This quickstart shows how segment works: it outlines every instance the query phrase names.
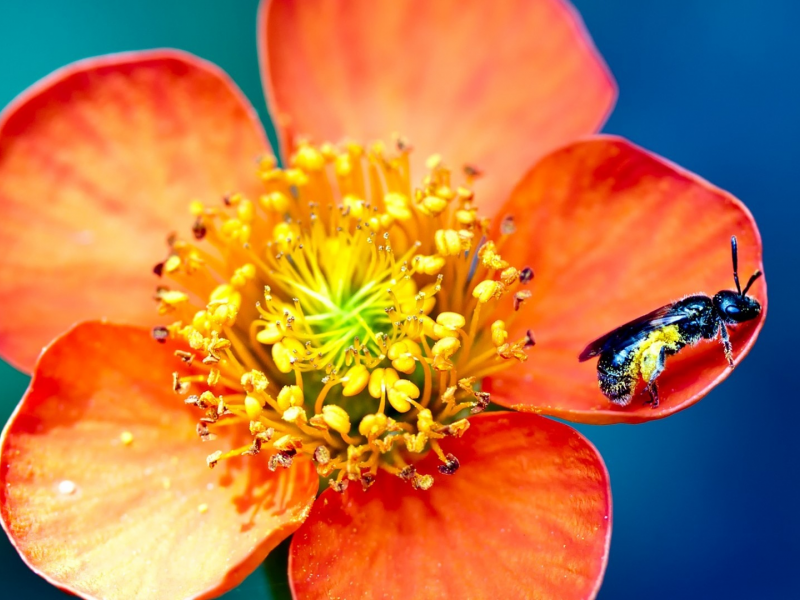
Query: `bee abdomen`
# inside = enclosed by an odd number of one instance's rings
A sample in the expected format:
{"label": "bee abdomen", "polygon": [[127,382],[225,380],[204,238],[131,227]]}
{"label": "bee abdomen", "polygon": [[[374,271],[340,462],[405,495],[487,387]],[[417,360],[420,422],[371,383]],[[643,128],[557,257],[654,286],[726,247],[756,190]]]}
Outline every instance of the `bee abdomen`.
{"label": "bee abdomen", "polygon": [[632,371],[633,356],[629,354],[611,353],[604,353],[600,356],[597,367],[599,387],[602,392],[611,402],[623,406],[630,404],[637,382],[637,377]]}

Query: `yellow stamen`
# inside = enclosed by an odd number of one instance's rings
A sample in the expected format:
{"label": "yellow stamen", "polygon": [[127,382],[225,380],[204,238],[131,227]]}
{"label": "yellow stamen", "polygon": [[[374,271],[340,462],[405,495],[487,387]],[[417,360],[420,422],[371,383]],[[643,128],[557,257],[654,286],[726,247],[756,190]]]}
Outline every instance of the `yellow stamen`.
{"label": "yellow stamen", "polygon": [[470,170],[464,182],[456,182],[441,156],[431,156],[419,187],[412,186],[408,143],[398,136],[394,153],[381,143],[370,146],[299,143],[287,169],[279,169],[271,156],[261,160],[257,170],[265,189],[256,199],[230,193],[217,208],[191,202],[193,241],[171,240],[169,254],[156,271],[176,285],[156,290],[160,313],[173,315],[175,323],[153,331],[157,340],[182,339],[192,351],[179,350],[175,356],[195,371],[187,375],[174,374],[173,389],[201,412],[197,432],[202,441],[215,438],[221,427],[241,426],[252,438],[248,445],[211,454],[206,462],[212,467],[228,457],[266,453],[269,469],[290,468],[296,457],[315,461],[320,476],[332,478],[332,488],[343,490],[351,480],[368,489],[380,470],[397,475],[422,491],[434,484],[431,474],[418,474],[407,457],[433,451],[442,463],[438,472],[452,476],[460,462],[445,450],[447,436],[463,436],[469,425],[465,415],[485,409],[490,396],[480,388],[480,377],[525,360],[530,339],[509,340],[511,322],[530,292],[519,287],[532,279],[532,271],[511,266],[501,255],[503,236],[496,243],[489,238],[488,220],[479,217],[470,184],[477,171]]}

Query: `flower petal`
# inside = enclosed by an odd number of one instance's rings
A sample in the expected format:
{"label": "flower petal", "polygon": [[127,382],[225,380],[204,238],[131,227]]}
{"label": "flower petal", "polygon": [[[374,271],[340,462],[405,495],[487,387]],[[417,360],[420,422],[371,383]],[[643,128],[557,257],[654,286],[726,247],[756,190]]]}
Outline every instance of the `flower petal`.
{"label": "flower petal", "polygon": [[231,190],[254,194],[259,188],[253,159],[269,147],[252,107],[232,82],[219,68],[188,54],[170,49],[99,57],[69,65],[29,88],[0,114],[0,235],[6,250],[0,258],[0,303],[5,311],[0,327],[0,354],[16,366],[29,371],[43,345],[78,320],[105,317],[124,322],[143,323],[153,318],[152,292],[157,283],[151,268],[166,256],[165,238],[178,228],[190,229],[189,203],[193,199],[212,200]]}
{"label": "flower petal", "polygon": [[[606,563],[611,531],[611,500],[607,473],[598,453],[580,434],[565,425],[533,415],[513,413],[490,413],[471,419],[472,426],[463,438],[446,440],[441,445],[459,459],[462,467],[451,477],[439,475],[429,492],[416,491],[396,477],[381,473],[368,493],[353,484],[343,495],[327,490],[315,504],[305,525],[294,536],[290,552],[290,577],[295,597],[303,600],[319,598],[499,598],[526,597],[570,599],[592,597],[599,588]],[[416,466],[420,473],[436,472],[437,458],[431,453]]]}
{"label": "flower petal", "polygon": [[262,457],[221,462],[213,471],[206,466],[206,456],[217,449],[230,449],[236,441],[225,435],[216,442],[201,443],[195,432],[196,417],[170,389],[171,372],[177,367],[173,344],[159,345],[141,328],[84,322],[51,344],[39,360],[30,388],[2,435],[0,462],[0,511],[3,526],[21,555],[34,570],[59,587],[86,598],[158,597],[163,598],[212,597],[240,583],[280,541],[293,532],[307,515],[317,489],[317,476],[309,463],[297,463],[289,469],[271,473]]}
{"label": "flower petal", "polygon": [[407,137],[415,148],[415,171],[421,179],[425,157],[437,152],[456,170],[466,163],[479,167],[486,175],[475,184],[477,197],[487,211],[500,206],[523,171],[544,153],[575,138],[600,129],[616,97],[615,84],[575,10],[564,0],[520,0],[492,3],[457,0],[386,2],[362,0],[343,3],[333,0],[302,1],[276,0],[262,2],[259,19],[259,44],[266,95],[286,153],[288,132],[334,142],[347,138],[365,142],[389,138],[395,131]]}
{"label": "flower petal", "polygon": [[[628,407],[613,406],[598,390],[595,360],[580,363],[577,356],[590,342],[625,323],[684,296],[733,288],[730,239],[733,234],[738,238],[740,278],[744,281],[757,269],[763,269],[761,239],[752,215],[739,200],[692,174],[619,138],[600,137],[564,147],[538,163],[516,188],[501,214],[516,215],[517,230],[503,248],[504,256],[516,264],[531,264],[537,276],[531,286],[532,296],[516,319],[519,335],[530,326],[538,343],[524,366],[501,373],[488,382],[512,406],[586,423],[641,422],[667,416],[696,402],[731,373],[719,341],[704,341],[667,359],[667,368],[658,380],[661,403],[657,410],[643,404],[644,395],[636,397]],[[730,329],[736,363],[742,360],[756,340],[766,313],[766,284],[762,277],[749,292],[763,305],[760,318]]]}

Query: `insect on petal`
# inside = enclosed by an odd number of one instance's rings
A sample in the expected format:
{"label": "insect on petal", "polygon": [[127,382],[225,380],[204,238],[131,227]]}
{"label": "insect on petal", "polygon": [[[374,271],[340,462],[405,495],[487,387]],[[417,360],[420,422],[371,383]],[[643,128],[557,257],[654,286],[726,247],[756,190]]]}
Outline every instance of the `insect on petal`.
{"label": "insect on petal", "polygon": [[[745,281],[754,270],[763,268],[760,236],[750,212],[739,200],[692,174],[620,138],[601,136],[566,146],[543,159],[521,180],[501,214],[524,215],[516,220],[517,230],[504,245],[504,254],[517,263],[531,265],[536,273],[532,298],[525,303],[515,322],[521,333],[527,327],[536,332],[537,346],[522,368],[501,372],[485,386],[506,398],[507,405],[586,423],[640,422],[668,416],[698,401],[731,373],[720,341],[704,341],[667,359],[666,369],[658,380],[661,402],[657,410],[643,404],[646,395],[637,395],[629,407],[613,406],[598,389],[596,360],[580,363],[577,357],[590,342],[629,321],[690,294],[713,294],[722,289],[733,289],[730,236],[738,237],[740,275]],[[766,312],[766,282],[761,277],[749,293],[763,305],[760,317],[731,329],[734,359],[738,363],[747,354],[761,329]]]}

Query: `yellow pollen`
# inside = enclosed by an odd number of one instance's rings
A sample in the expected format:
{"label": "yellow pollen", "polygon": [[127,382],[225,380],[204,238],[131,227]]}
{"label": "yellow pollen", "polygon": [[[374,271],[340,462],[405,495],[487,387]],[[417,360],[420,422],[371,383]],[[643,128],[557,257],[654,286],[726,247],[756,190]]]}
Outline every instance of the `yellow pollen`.
{"label": "yellow pollen", "polygon": [[344,409],[339,406],[332,405],[324,406],[322,411],[323,419],[328,426],[338,432],[345,434],[349,432],[351,426],[348,413]]}
{"label": "yellow pollen", "polygon": [[[527,333],[519,340],[512,339],[514,320],[530,292],[524,288],[533,272],[502,258],[502,239],[491,240],[489,221],[479,214],[470,185],[479,172],[470,166],[463,181],[438,154],[427,159],[427,173],[413,185],[409,143],[397,136],[394,149],[380,142],[369,146],[298,143],[287,168],[279,168],[274,157],[262,157],[256,168],[264,190],[254,199],[235,192],[210,207],[196,200],[190,201],[191,237],[171,240],[167,257],[154,271],[168,281],[155,292],[159,313],[172,316],[171,325],[154,329],[156,340],[177,339],[187,347],[175,353],[184,370],[174,374],[171,388],[198,412],[197,434],[204,441],[216,438],[220,428],[240,427],[249,440],[244,446],[208,455],[208,467],[235,455],[266,461],[270,469],[290,468],[295,460],[313,460],[320,476],[330,478],[332,489],[343,491],[351,480],[368,489],[380,470],[397,476],[423,491],[435,483],[432,474],[417,473],[411,461],[432,450],[440,460],[439,473],[452,476],[460,466],[457,458],[446,452],[448,437],[463,437],[469,426],[468,415],[486,409],[491,397],[480,387],[483,378],[525,360],[531,343]],[[128,446],[134,438],[127,431],[120,439]],[[502,226],[502,236],[510,235],[511,228]]]}
{"label": "yellow pollen", "polygon": [[261,401],[254,397],[249,395],[245,397],[244,405],[246,413],[248,417],[251,421],[256,420],[260,417],[263,411],[263,407]]}
{"label": "yellow pollen", "polygon": [[364,364],[358,364],[351,368],[343,379],[344,382],[342,390],[342,396],[354,396],[358,394],[366,387],[370,377],[370,372]]}
{"label": "yellow pollen", "polygon": [[280,410],[285,411],[292,407],[302,406],[304,401],[304,397],[302,389],[295,385],[289,385],[282,387],[277,399],[277,403]]}

